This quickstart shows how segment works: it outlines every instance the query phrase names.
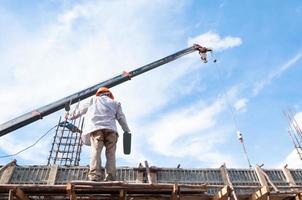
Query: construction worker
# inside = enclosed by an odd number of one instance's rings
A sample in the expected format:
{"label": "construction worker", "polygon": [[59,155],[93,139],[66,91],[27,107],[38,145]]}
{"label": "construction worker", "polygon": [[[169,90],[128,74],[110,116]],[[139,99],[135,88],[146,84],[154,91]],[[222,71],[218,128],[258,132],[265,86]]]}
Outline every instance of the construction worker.
{"label": "construction worker", "polygon": [[85,122],[83,130],[82,138],[83,144],[91,146],[90,169],[88,176],[91,181],[99,181],[103,179],[103,176],[101,170],[101,152],[104,145],[106,149],[105,181],[114,181],[116,177],[116,160],[115,155],[118,136],[116,124],[116,120],[118,121],[124,132],[130,133],[130,130],[127,124],[125,116],[122,111],[121,104],[115,100],[113,95],[108,88],[102,87],[97,90],[96,95],[91,98],[89,102],[73,112],[69,115],[67,115],[67,118],[72,120],[77,118],[80,116],[85,114]]}

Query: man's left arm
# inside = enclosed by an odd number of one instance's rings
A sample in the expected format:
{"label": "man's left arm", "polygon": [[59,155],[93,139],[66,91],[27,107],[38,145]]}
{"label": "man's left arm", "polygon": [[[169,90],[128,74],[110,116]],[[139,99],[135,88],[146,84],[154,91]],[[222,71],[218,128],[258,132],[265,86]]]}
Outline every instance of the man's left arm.
{"label": "man's left arm", "polygon": [[116,118],[122,128],[124,132],[126,132],[130,133],[130,130],[127,123],[126,118],[122,110],[121,105],[122,104],[118,103],[117,108]]}

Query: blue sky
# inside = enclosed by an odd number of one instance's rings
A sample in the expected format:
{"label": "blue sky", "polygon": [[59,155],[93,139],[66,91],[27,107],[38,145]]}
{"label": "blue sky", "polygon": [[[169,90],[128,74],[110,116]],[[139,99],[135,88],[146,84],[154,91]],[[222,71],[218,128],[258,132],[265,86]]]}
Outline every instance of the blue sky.
{"label": "blue sky", "polygon": [[[228,167],[248,167],[236,134],[237,128],[242,132],[247,146],[247,150],[253,165],[264,163],[266,167],[280,167],[286,163],[293,168],[302,166],[294,150],[287,132],[288,124],[282,113],[287,108],[294,108],[297,113],[297,120],[302,120],[302,96],[301,92],[302,56],[302,5],[300,1],[227,1],[223,0],[203,1],[114,1],[14,1],[2,0],[0,7],[0,103],[1,107],[0,122],[3,123],[19,115],[44,105],[114,76],[125,70],[129,71],[189,46],[194,42],[214,48],[218,59],[217,63],[202,64],[197,53],[189,55],[165,66],[142,75],[124,84],[111,89],[117,100],[121,102],[133,134],[133,150],[130,156],[123,156],[121,138],[118,144],[118,165],[135,166],[147,159],[151,165],[166,167],[175,167],[179,163],[184,167],[218,167],[225,162]],[[64,111],[60,111],[30,125],[0,138],[0,155],[11,154],[29,145],[58,121],[59,116],[64,115]],[[45,164],[53,135],[50,134],[35,147],[15,157],[19,164]],[[81,165],[88,164],[89,148],[85,147],[82,156]],[[230,111],[230,106],[234,113],[236,122],[236,129]],[[8,162],[14,158],[0,159],[0,164]]]}

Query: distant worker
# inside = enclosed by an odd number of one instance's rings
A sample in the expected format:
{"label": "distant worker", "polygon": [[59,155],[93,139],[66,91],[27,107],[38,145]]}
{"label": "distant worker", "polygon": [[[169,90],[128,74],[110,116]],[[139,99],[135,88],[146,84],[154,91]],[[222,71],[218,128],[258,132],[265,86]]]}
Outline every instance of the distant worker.
{"label": "distant worker", "polygon": [[108,88],[104,87],[100,87],[96,93],[96,95],[91,98],[89,102],[82,106],[72,114],[65,116],[69,119],[75,119],[85,114],[85,121],[83,131],[82,140],[85,145],[91,146],[90,169],[88,176],[91,181],[99,181],[103,179],[103,175],[101,171],[101,153],[104,145],[106,149],[105,181],[114,181],[116,177],[116,157],[115,155],[118,136],[116,124],[116,120],[118,121],[124,132],[130,133],[130,130],[127,124],[125,116],[122,111],[121,104],[115,100],[113,95]]}

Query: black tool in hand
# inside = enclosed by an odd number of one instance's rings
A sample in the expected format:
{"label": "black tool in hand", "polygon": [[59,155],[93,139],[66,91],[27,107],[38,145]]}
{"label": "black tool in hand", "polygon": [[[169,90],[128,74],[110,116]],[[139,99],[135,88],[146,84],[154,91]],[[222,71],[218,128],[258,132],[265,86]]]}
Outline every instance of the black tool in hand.
{"label": "black tool in hand", "polygon": [[123,148],[124,154],[129,155],[131,152],[131,133],[128,132],[124,132],[123,135]]}

